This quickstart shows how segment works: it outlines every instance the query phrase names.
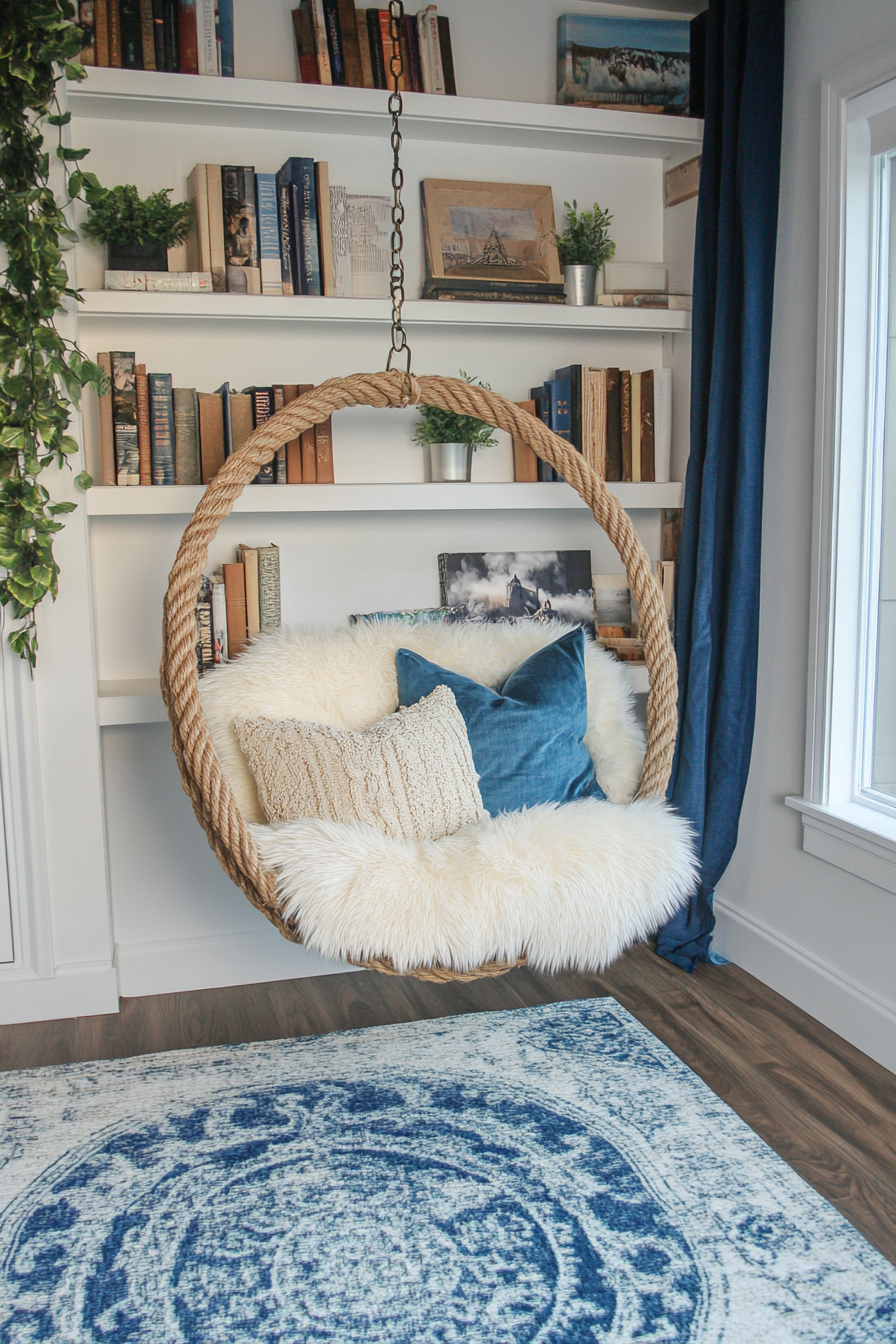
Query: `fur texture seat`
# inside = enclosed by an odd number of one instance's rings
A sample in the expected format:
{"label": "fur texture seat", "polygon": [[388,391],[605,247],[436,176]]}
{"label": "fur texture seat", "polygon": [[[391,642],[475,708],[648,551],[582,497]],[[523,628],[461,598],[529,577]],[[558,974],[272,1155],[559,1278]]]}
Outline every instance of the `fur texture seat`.
{"label": "fur texture seat", "polygon": [[694,861],[688,824],[655,799],[632,802],[645,746],[623,666],[590,643],[586,650],[588,725],[585,741],[608,802],[589,799],[494,816],[437,841],[396,841],[362,824],[304,820],[267,826],[232,724],[239,715],[297,718],[360,731],[398,708],[394,651],[403,646],[440,665],[493,687],[501,686],[513,669],[570,627],[492,625],[414,626],[385,622],[332,631],[288,630],[259,638],[237,661],[219,668],[201,682],[202,704],[212,742],[244,818],[250,821],[263,862],[277,873],[283,909],[297,917],[306,945],[329,959],[390,957],[397,971],[439,964],[466,971],[491,958],[512,959],[525,953],[536,970],[601,970],[632,943],[657,929],[686,899],[694,880]]}

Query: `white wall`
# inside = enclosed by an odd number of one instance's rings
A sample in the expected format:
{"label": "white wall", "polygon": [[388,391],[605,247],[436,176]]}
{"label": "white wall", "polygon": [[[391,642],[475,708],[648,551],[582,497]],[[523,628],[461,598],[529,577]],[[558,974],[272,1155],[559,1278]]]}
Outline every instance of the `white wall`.
{"label": "white wall", "polygon": [[718,889],[718,949],[892,1069],[896,1069],[896,897],[802,851],[800,816],[784,807],[784,795],[803,793],[815,399],[820,137],[820,80],[833,66],[896,41],[896,7],[888,0],[788,0],[783,161],[769,411],[763,543],[758,710],[752,764],[735,857]]}

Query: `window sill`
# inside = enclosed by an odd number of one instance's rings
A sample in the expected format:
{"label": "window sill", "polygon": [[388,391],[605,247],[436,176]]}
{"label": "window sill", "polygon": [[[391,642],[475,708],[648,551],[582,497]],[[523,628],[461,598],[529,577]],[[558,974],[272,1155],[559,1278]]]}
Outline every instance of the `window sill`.
{"label": "window sill", "polygon": [[831,806],[817,804],[798,796],[785,797],[785,804],[801,813],[803,832],[803,850],[896,895],[896,819],[857,803],[844,803]]}

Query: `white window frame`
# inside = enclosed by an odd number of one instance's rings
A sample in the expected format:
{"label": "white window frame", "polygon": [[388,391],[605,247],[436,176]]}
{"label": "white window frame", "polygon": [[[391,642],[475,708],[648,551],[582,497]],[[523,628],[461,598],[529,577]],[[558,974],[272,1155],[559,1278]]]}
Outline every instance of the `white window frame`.
{"label": "white window frame", "polygon": [[876,347],[876,268],[880,254],[876,246],[875,173],[869,119],[889,112],[896,118],[896,54],[890,50],[843,66],[822,82],[821,186],[815,463],[806,754],[803,796],[784,799],[802,814],[804,850],[896,894],[896,809],[864,788],[861,747],[869,724],[861,714],[870,675],[869,618],[876,589],[873,519],[880,506],[875,451],[880,442],[879,371],[870,369],[869,356]]}

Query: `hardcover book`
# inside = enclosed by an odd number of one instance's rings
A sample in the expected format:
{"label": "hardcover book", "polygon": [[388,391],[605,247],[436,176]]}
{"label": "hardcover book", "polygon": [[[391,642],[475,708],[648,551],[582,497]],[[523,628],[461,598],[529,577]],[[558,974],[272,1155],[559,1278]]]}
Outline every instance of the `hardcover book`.
{"label": "hardcover book", "polygon": [[117,0],[118,5],[121,40],[121,67],[127,69],[139,70],[143,68],[143,47],[140,8],[140,0]]}
{"label": "hardcover book", "polygon": [[197,11],[196,15],[197,29],[198,73],[209,76],[216,76],[220,75],[216,18],[217,0],[197,0]]}
{"label": "hardcover book", "polygon": [[118,486],[140,485],[137,421],[135,356],[133,352],[111,352],[113,428]]}
{"label": "hardcover book", "polygon": [[211,245],[210,241],[208,185],[206,164],[199,163],[194,166],[187,179],[186,194],[193,207],[186,239],[186,251],[187,267],[190,272],[211,272]]}
{"label": "hardcover book", "polygon": [[277,631],[281,623],[281,596],[279,548],[273,544],[257,548],[259,600],[259,623],[261,632]]}
{"label": "hardcover book", "polygon": [[152,485],[175,485],[175,433],[173,403],[172,376],[167,373],[149,373],[148,378],[150,402],[150,432],[152,479]]}
{"label": "hardcover book", "polygon": [[111,355],[107,352],[97,353],[97,362],[107,375],[110,385],[110,392],[98,397],[98,408],[101,449],[101,483],[105,486],[117,485],[117,477],[111,383],[112,379]]}
{"label": "hardcover book", "polygon": [[334,469],[332,434],[332,416],[325,421],[314,426],[316,469],[316,483],[334,483]]}
{"label": "hardcover book", "polygon": [[384,59],[380,22],[380,14],[378,8],[367,8],[365,12],[366,16],[371,63],[374,83],[373,87],[379,89],[387,89],[386,65]]}
{"label": "hardcover book", "polygon": [[110,41],[108,12],[106,3],[101,0],[100,4],[95,2],[93,11],[95,43],[95,65],[102,67],[110,67]]}
{"label": "hardcover book", "polygon": [[[164,0],[152,0],[153,35],[154,43],[155,65],[156,70],[162,72],[168,72],[165,44],[165,13]],[[97,0],[98,6],[102,8],[102,0]]]}
{"label": "hardcover book", "polygon": [[441,606],[464,612],[462,619],[481,622],[512,621],[545,623],[558,620],[581,624],[593,633],[594,609],[591,581],[591,557],[589,551],[546,551],[450,554],[440,554],[439,561]]}
{"label": "hardcover book", "polygon": [[291,217],[295,292],[310,295],[322,295],[314,160],[310,158],[292,157],[283,164],[277,175],[278,186],[288,185]]}
{"label": "hardcover book", "polygon": [[213,290],[217,293],[227,292],[227,276],[224,237],[224,218],[222,188],[222,170],[220,164],[206,164],[206,169],[208,204],[208,222],[210,253],[210,266]]}
{"label": "hardcover book", "polygon": [[294,262],[295,251],[293,237],[293,227],[291,205],[291,188],[289,183],[277,181],[278,219],[282,294],[292,296],[301,291],[297,283]]}
{"label": "hardcover book", "polygon": [[141,30],[142,64],[144,70],[156,70],[154,18],[153,0],[139,0]]}
{"label": "hardcover book", "polygon": [[338,17],[345,73],[345,83],[352,87],[364,87],[363,73],[354,0],[337,0]]}
{"label": "hardcover book", "polygon": [[262,295],[283,295],[280,249],[280,233],[277,184],[274,173],[255,173],[256,189],[257,228],[259,261]]}
{"label": "hardcover book", "polygon": [[139,472],[139,485],[152,485],[151,446],[149,394],[149,387],[145,364],[135,364],[135,371]]}
{"label": "hardcover book", "polygon": [[200,582],[199,592],[196,607],[196,618],[197,636],[196,645],[198,670],[200,675],[214,667],[215,661],[212,602],[212,583],[207,577],[203,576]]}
{"label": "hardcover book", "polygon": [[320,83],[317,62],[313,23],[309,0],[305,1],[299,8],[292,11],[292,18],[297,60],[297,69],[299,82],[313,84]]}
{"label": "hardcover book", "polygon": [[388,197],[353,194],[346,192],[345,188],[330,186],[331,234],[335,291],[338,296],[367,298],[388,297],[391,260],[391,209]]}
{"label": "hardcover book", "polygon": [[[286,484],[302,484],[301,436],[287,442],[285,446],[286,468]],[[287,385],[283,386],[284,398],[284,404],[288,405],[299,396],[299,385]]]}
{"label": "hardcover book", "polygon": [[[272,464],[275,484],[287,484],[286,446],[285,442],[277,451]],[[272,411],[273,415],[282,410],[286,403],[285,390],[284,385],[274,384],[271,389],[273,405]]]}
{"label": "hardcover book", "polygon": [[165,71],[177,74],[180,70],[180,9],[178,0],[163,0],[164,7],[165,51]]}
{"label": "hardcover book", "polygon": [[327,36],[327,28],[324,10],[324,0],[310,0],[312,27],[314,35],[316,56],[318,68],[319,84],[330,85],[334,82],[332,77]]}
{"label": "hardcover book", "polygon": [[228,661],[229,653],[228,649],[227,628],[226,590],[223,575],[219,572],[212,581],[212,616],[215,665]]}
{"label": "hardcover book", "polygon": [[217,393],[199,392],[198,397],[199,431],[202,484],[208,484],[225,463],[225,453],[223,405],[221,396]]}
{"label": "hardcover book", "polygon": [[261,290],[258,254],[254,167],[223,166],[221,170],[224,234],[224,245],[228,291],[234,293],[260,294]]}
{"label": "hardcover book", "polygon": [[588,464],[601,479],[606,479],[607,463],[607,369],[585,369],[583,397],[583,421],[584,455]]}
{"label": "hardcover book", "polygon": [[219,67],[218,73],[224,77],[233,78],[235,73],[234,60],[234,27],[233,0],[216,0],[215,6],[216,14],[216,33],[218,49]]}
{"label": "hardcover book", "polygon": [[366,10],[362,9],[356,9],[356,25],[362,74],[363,88],[375,88],[371,55],[369,28],[368,29]]}
{"label": "hardcover book", "polygon": [[180,72],[186,74],[199,74],[199,63],[196,0],[178,0],[179,19],[178,30],[180,65]]}
{"label": "hardcover book", "polygon": [[[249,397],[252,410],[252,428],[256,428],[270,418],[274,412],[273,399],[273,391],[271,387],[250,387],[243,390]],[[253,484],[274,484],[274,466],[272,460],[260,468],[257,474],[253,479]]]}
{"label": "hardcover book", "polygon": [[323,9],[332,85],[344,86],[347,82],[341,29],[339,19],[339,11],[338,0],[323,0]]}
{"label": "hardcover book", "polygon": [[227,642],[229,659],[236,657],[246,645],[248,637],[246,595],[245,569],[242,563],[225,563],[222,567],[224,579],[226,607]]}
{"label": "hardcover book", "polygon": [[175,483],[179,485],[197,485],[202,483],[199,436],[198,396],[194,388],[175,388],[173,392],[175,439]]}
{"label": "hardcover book", "polygon": [[439,48],[442,62],[445,86],[445,93],[450,96],[456,96],[457,90],[452,46],[450,34],[450,23],[447,16],[439,15],[437,19],[439,42]]}
{"label": "hardcover book", "polygon": [[622,478],[622,438],[621,415],[621,387],[620,370],[616,368],[607,368],[606,376],[606,480],[612,482],[620,482]]}
{"label": "hardcover book", "polygon": [[[519,482],[537,482],[538,476],[539,459],[537,455],[524,439],[514,436],[512,440],[514,463],[514,481]],[[533,399],[516,403],[520,408],[534,417],[536,416],[536,405]]]}
{"label": "hardcover book", "polygon": [[659,20],[572,14],[558,18],[557,102],[597,108],[687,116],[689,95],[690,27],[688,20]]}
{"label": "hardcover book", "polygon": [[[316,433],[316,426],[311,426],[300,434],[301,462],[301,479],[304,484],[312,484],[317,482]],[[313,384],[299,384],[298,389],[299,396],[313,390]]]}
{"label": "hardcover book", "polygon": [[654,393],[654,432],[655,478],[657,482],[667,483],[670,479],[671,465],[672,417],[672,370],[668,368],[653,369]]}
{"label": "hardcover book", "polygon": [[247,633],[250,638],[260,633],[260,603],[258,553],[258,548],[243,545],[237,547],[237,560],[243,565],[245,574],[245,594]]}

